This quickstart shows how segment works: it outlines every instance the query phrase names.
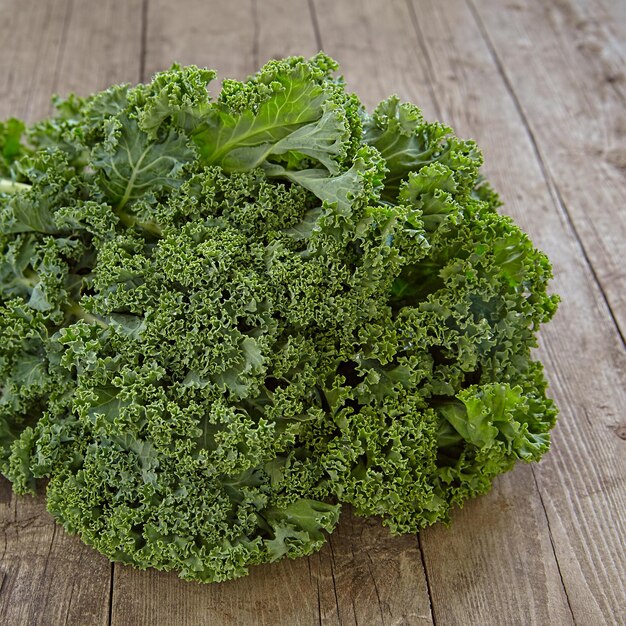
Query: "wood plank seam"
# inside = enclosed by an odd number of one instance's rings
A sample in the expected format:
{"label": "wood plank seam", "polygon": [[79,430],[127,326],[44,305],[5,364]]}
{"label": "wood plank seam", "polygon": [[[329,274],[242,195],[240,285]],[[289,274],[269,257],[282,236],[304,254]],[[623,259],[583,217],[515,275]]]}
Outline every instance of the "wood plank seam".
{"label": "wood plank seam", "polygon": [[[335,573],[335,556],[333,547],[333,543],[332,534],[328,538],[328,544],[330,551],[331,558],[330,561],[330,570],[332,579],[334,596],[336,605],[337,617],[339,621],[339,625],[341,626],[341,611],[338,596],[337,586],[336,582]],[[354,615],[356,621],[356,614],[354,604],[354,600],[352,597],[352,606]],[[321,611],[320,613],[320,620],[321,618]]]}
{"label": "wood plank seam", "polygon": [[314,0],[307,0],[308,5],[315,38],[317,48],[321,51],[323,48],[323,43],[316,10]]}
{"label": "wood plank seam", "polygon": [[434,67],[420,27],[414,4],[412,0],[406,0],[409,15],[413,30],[415,34],[418,45],[423,55],[425,63],[424,71],[427,77],[427,87],[432,102],[434,106],[437,119],[443,119],[443,115],[439,101],[435,94],[434,86],[435,84],[435,76]]}
{"label": "wood plank seam", "polygon": [[467,5],[475,20],[480,33],[507,91],[511,98],[530,141],[533,150],[556,209],[560,212],[573,234],[582,256],[591,273],[592,277],[600,292],[610,318],[620,339],[622,347],[626,348],[626,340],[604,288],[590,259],[586,248],[576,227],[570,212],[563,200],[563,197],[544,159],[529,120],[508,76],[505,69],[473,0],[466,0]]}
{"label": "wood plank seam", "polygon": [[259,68],[259,47],[260,29],[258,7],[258,0],[251,0],[251,10],[253,31],[252,40],[252,56],[254,69],[252,70],[256,72]]}
{"label": "wood plank seam", "polygon": [[531,471],[541,506],[545,517],[550,543],[560,580],[565,596],[567,605],[571,615],[572,621],[575,625],[577,624],[567,588],[557,554],[553,533],[551,528],[550,521],[544,501],[543,495],[537,478],[535,468],[532,466]]}
{"label": "wood plank seam", "polygon": [[431,588],[431,583],[422,544],[422,540],[419,532],[416,538],[418,545],[422,566],[424,573],[428,595],[430,606],[430,613],[431,619],[433,626],[437,626],[436,616],[435,613],[433,600],[433,596]]}
{"label": "wood plank seam", "polygon": [[[321,594],[319,584],[319,579],[320,578],[316,577],[316,588],[317,598],[318,620],[319,626],[322,626],[321,601]],[[309,575],[309,581],[312,582],[313,580],[313,575],[312,570],[311,559],[307,560]]]}
{"label": "wood plank seam", "polygon": [[113,605],[114,589],[115,567],[115,563],[111,560],[110,577],[109,595],[108,612],[108,626],[112,626],[113,620],[113,611],[114,603]]}
{"label": "wood plank seam", "polygon": [[382,604],[381,597],[376,580],[376,578],[372,569],[373,561],[370,553],[367,552],[368,561],[366,562],[373,584],[377,600],[379,611],[381,618],[381,623],[384,624],[385,622],[384,615],[382,609]]}
{"label": "wood plank seam", "polygon": [[53,76],[53,85],[55,89],[59,83],[60,71],[62,66],[65,53],[68,32],[73,10],[74,0],[68,0],[66,5],[59,46]]}
{"label": "wood plank seam", "polygon": [[146,61],[147,49],[148,27],[148,18],[149,0],[142,0],[141,15],[141,21],[140,36],[141,40],[140,47],[139,72],[139,82],[144,82],[146,79]]}

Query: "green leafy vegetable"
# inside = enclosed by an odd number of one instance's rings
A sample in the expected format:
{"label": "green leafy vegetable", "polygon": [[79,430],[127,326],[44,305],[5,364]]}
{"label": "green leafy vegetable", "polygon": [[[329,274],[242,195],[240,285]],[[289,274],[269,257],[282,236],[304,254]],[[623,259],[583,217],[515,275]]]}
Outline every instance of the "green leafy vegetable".
{"label": "green leafy vegetable", "polygon": [[174,66],[147,85],[113,87],[85,99],[56,100],[56,116],[29,127],[14,118],[0,125],[0,469],[20,493],[32,491],[38,479],[47,478],[48,508],[64,527],[115,561],[176,571],[189,580],[218,581],[244,575],[250,565],[317,551],[338,522],[341,503],[350,503],[359,515],[379,515],[393,532],[414,532],[439,520],[448,521],[451,507],[488,490],[494,477],[521,461],[537,461],[547,449],[557,411],[547,396],[541,364],[530,358],[538,326],[552,317],[558,299],[545,293],[551,273],[548,261],[510,219],[496,212],[499,200],[478,172],[483,158],[474,143],[456,138],[447,126],[425,121],[417,108],[391,97],[369,115],[335,75],[336,63],[322,55],[273,61],[245,82],[227,80],[214,101],[206,88],[216,75],[207,69]]}

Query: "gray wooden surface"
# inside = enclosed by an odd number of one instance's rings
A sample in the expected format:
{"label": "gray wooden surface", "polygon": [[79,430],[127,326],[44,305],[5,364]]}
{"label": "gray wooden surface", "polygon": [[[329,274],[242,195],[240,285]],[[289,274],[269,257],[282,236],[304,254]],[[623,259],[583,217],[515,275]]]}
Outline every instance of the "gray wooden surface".
{"label": "gray wooden surface", "polygon": [[0,0],[0,118],[16,115],[33,121],[47,114],[52,93],[88,93],[117,82],[138,82],[175,61],[213,67],[224,77],[244,78],[269,58],[324,50],[339,61],[348,84],[369,107],[393,92],[420,105],[428,118],[448,121],[461,136],[475,138],[485,153],[486,172],[506,202],[503,210],[513,216],[551,258],[555,272],[553,287],[563,298],[555,320],[543,330],[538,355],[544,361],[553,396],[562,410],[551,451],[539,466],[521,466],[497,480],[492,493],[457,510],[451,527],[435,526],[414,537],[393,537],[374,520],[363,520],[346,513],[327,546],[313,557],[256,568],[249,577],[219,585],[192,584],[156,571],[141,572],[111,563],[53,524],[42,497],[15,499],[6,480],[0,483],[0,623],[10,625],[70,624],[81,625],[383,625],[613,625],[626,623],[625,357],[626,311],[626,2],[622,0],[289,0]]}

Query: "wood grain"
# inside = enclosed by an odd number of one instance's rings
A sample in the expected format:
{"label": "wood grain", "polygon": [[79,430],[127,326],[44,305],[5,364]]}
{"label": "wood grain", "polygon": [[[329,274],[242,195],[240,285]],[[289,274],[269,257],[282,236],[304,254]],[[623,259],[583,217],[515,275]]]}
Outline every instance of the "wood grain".
{"label": "wood grain", "polygon": [[421,541],[433,599],[434,613],[437,624],[455,624],[482,625],[518,624],[543,626],[548,624],[571,625],[573,620],[555,557],[545,514],[530,467],[518,466],[511,474],[497,479],[492,492],[486,497],[469,501],[454,514],[451,527],[438,524],[421,532]]}
{"label": "wood grain", "polygon": [[308,0],[292,0],[288,3],[281,0],[254,0],[252,16],[257,34],[257,45],[253,52],[254,70],[258,69],[268,60],[274,58],[281,58],[292,55],[309,57],[315,54],[321,47],[316,35],[316,29]]}
{"label": "wood grain", "polygon": [[0,114],[2,118],[10,116],[18,116],[29,121],[35,121],[50,110],[50,99],[56,88],[56,79],[59,60],[63,53],[63,42],[71,9],[71,0],[52,0],[46,3],[41,3],[36,0],[1,0],[2,16],[0,23],[0,40],[2,44],[2,53],[0,57]]}
{"label": "wood grain", "polygon": [[253,50],[255,39],[255,27],[252,17],[252,1],[240,2],[229,0],[218,0],[210,2],[203,0],[182,0],[173,4],[170,0],[149,0],[147,11],[145,62],[145,79],[149,79],[156,71],[167,69],[173,63],[192,64],[217,70],[220,79],[227,78],[243,79],[254,70]]}
{"label": "wood grain", "polygon": [[310,557],[253,567],[247,577],[221,584],[207,585],[182,581],[174,574],[152,571],[140,572],[129,567],[116,565],[112,625],[205,625],[244,626],[252,624],[265,626],[284,625],[311,626],[352,625],[385,626],[394,624],[423,625],[432,624],[425,579],[420,569],[420,557],[416,539],[410,536],[394,537],[375,519],[357,518],[346,506],[339,526],[321,552]]}
{"label": "wood grain", "polygon": [[35,626],[51,624],[64,624],[80,626],[87,624],[108,624],[110,580],[111,567],[106,558],[98,554],[75,537],[67,534],[57,525],[46,511],[42,490],[37,497],[17,497],[12,494],[10,485],[6,479],[0,478],[0,535],[3,545],[0,561],[0,623],[12,626]]}
{"label": "wood grain", "polygon": [[55,75],[54,91],[62,95],[72,91],[83,96],[119,83],[136,83],[141,79],[140,70],[142,19],[142,0],[109,0],[97,3],[71,0],[71,9],[66,20],[62,46]]}
{"label": "wood grain", "polygon": [[183,581],[178,578],[175,573],[165,573],[152,570],[141,572],[126,566],[117,566],[113,594],[112,625],[155,626],[198,626],[218,624],[225,626],[292,624],[299,626],[308,626],[319,623],[317,592],[305,558],[293,561],[284,561],[252,569],[248,577],[224,583],[208,585]]}
{"label": "wood grain", "polygon": [[356,626],[360,625],[375,626],[410,625],[425,626],[433,624],[427,585],[418,544],[414,536],[392,536],[377,518],[364,519],[354,515],[349,506],[344,506],[340,523],[321,552],[309,558],[312,578],[316,581],[319,600],[319,621],[324,626]]}
{"label": "wood grain", "polygon": [[626,55],[626,3],[622,0],[592,0],[590,3],[585,0],[566,0],[576,3],[576,7],[585,13],[590,18],[601,25],[605,33],[610,44],[619,50],[623,60]]}
{"label": "wood grain", "polygon": [[276,0],[250,0],[246,2],[234,2],[226,0],[208,3],[203,0],[186,0],[176,3],[176,9],[169,0],[150,0],[147,13],[146,50],[145,66],[147,79],[156,71],[166,69],[173,61],[185,64],[193,64],[217,70],[219,79],[229,78],[242,79],[255,71],[270,58],[280,58],[290,55],[312,56],[318,50],[309,7],[307,0],[299,0],[287,3]]}
{"label": "wood grain", "polygon": [[356,3],[343,0],[335,2],[331,0],[312,0],[320,27],[323,50],[340,63],[340,72],[344,75],[349,89],[356,92],[363,103],[370,110],[381,100],[394,93],[404,100],[418,102],[424,113],[430,120],[437,117],[436,103],[430,88],[427,69],[419,60],[424,53],[414,33],[410,13],[404,0],[394,0],[387,2],[384,11],[380,2],[366,0]]}

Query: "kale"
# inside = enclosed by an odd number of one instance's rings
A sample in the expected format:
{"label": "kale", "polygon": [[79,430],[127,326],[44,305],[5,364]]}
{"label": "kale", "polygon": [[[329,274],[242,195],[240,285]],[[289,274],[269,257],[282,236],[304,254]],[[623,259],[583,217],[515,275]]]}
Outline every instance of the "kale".
{"label": "kale", "polygon": [[342,503],[350,503],[358,515],[379,515],[394,533],[411,533],[449,516],[451,507],[488,490],[494,477],[521,461],[537,461],[547,449],[556,414],[539,362],[531,359],[537,329],[554,314],[558,298],[545,293],[551,265],[512,220],[498,213],[499,199],[479,173],[483,157],[474,142],[458,139],[446,125],[426,122],[417,108],[391,97],[369,115],[336,75],[336,63],[321,53],[309,60],[297,57],[270,62],[246,82],[226,80],[214,101],[207,90],[215,72],[176,65],[147,84],[116,86],[89,97],[57,100],[55,116],[28,127],[14,118],[0,125],[0,468],[18,493],[32,492],[38,479],[47,478],[47,508],[63,526],[113,560],[178,572],[184,578],[210,582],[243,576],[250,565],[308,554],[320,548],[336,524]]}

